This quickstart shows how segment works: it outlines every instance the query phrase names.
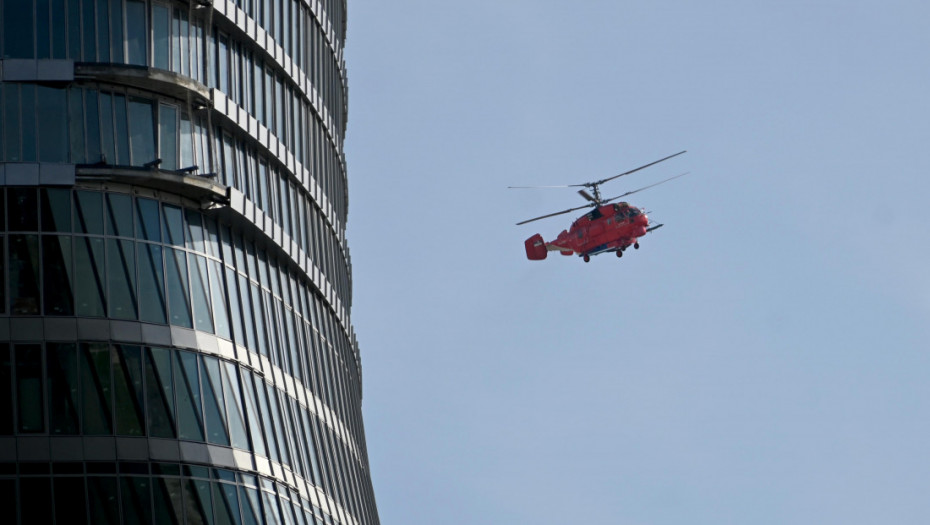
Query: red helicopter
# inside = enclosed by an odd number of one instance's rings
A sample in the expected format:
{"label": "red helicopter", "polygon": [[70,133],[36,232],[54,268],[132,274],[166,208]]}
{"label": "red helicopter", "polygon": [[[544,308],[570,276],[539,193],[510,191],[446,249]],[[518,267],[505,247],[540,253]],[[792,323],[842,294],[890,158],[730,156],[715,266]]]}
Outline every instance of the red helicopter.
{"label": "red helicopter", "polygon": [[[622,257],[624,250],[631,246],[635,249],[639,248],[638,238],[653,230],[660,228],[663,224],[651,225],[646,212],[625,202],[611,203],[616,200],[686,175],[685,173],[658,182],[608,199],[601,199],[600,188],[601,184],[638,171],[685,153],[685,151],[677,153],[631,170],[605,179],[579,184],[560,186],[542,186],[548,188],[571,187],[581,187],[578,193],[590,202],[584,205],[530,219],[516,224],[520,225],[545,218],[556,216],[589,207],[593,209],[575,220],[568,230],[563,230],[552,242],[546,242],[540,234],[536,234],[525,241],[526,254],[529,260],[542,260],[546,258],[549,251],[557,251],[566,257],[577,253],[585,262],[589,262],[591,256],[613,251],[617,257]],[[540,186],[512,186],[509,188],[539,188]],[[591,193],[585,190],[591,188]]]}

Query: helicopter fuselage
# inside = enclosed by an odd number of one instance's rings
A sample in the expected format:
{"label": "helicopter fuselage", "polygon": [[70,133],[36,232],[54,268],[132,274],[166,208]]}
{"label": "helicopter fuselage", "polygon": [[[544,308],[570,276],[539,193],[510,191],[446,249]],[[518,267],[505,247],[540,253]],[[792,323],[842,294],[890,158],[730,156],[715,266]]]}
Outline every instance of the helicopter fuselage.
{"label": "helicopter fuselage", "polygon": [[608,252],[617,252],[619,257],[625,249],[632,245],[637,245],[637,239],[649,231],[649,219],[643,211],[624,202],[599,206],[575,220],[568,230],[563,230],[553,241],[545,242],[539,233],[526,240],[527,257],[531,260],[545,259],[548,251],[557,251],[566,256],[576,254],[588,260],[590,256]]}

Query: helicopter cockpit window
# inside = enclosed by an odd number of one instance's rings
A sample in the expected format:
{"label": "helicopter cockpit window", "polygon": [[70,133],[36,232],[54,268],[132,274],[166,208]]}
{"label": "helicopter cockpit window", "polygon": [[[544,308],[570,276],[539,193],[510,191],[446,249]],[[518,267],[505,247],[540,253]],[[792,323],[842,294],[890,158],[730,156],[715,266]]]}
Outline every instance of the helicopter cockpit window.
{"label": "helicopter cockpit window", "polygon": [[640,211],[637,209],[632,207],[628,210],[628,214],[630,218],[640,215]]}

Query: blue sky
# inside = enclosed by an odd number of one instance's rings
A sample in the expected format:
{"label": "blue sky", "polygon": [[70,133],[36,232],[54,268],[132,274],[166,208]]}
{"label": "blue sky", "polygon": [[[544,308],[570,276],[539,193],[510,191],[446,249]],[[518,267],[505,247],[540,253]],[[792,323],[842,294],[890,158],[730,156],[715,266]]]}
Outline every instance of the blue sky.
{"label": "blue sky", "polygon": [[[930,523],[930,417],[930,286],[927,201],[930,196],[930,60],[930,5],[917,1],[645,2],[543,0],[399,1],[350,0],[347,51],[350,90],[347,144],[350,198],[349,240],[354,270],[353,320],[362,351],[366,433],[376,498],[383,523],[815,524]],[[573,219],[572,214],[515,227],[520,220],[584,203],[572,190],[507,190],[508,185],[579,183],[619,173],[684,149],[689,153],[607,185],[603,192],[616,195],[688,170],[691,175],[629,198],[664,226],[623,257],[524,259],[523,240],[537,232],[550,240]]]}

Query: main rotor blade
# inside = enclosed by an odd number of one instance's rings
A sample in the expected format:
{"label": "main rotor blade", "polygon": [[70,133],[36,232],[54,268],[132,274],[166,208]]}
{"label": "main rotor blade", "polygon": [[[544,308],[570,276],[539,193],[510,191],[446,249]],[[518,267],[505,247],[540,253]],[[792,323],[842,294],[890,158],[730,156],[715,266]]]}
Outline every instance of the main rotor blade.
{"label": "main rotor blade", "polygon": [[598,201],[586,191],[583,189],[578,191],[579,194],[587,200],[595,203]]}
{"label": "main rotor blade", "polygon": [[546,186],[508,186],[507,189],[530,189],[551,188],[567,188],[573,186],[567,185],[550,185]]}
{"label": "main rotor blade", "polygon": [[560,215],[585,208],[594,206],[596,204],[587,204],[585,205],[549,214],[526,220],[516,223],[518,225],[526,224],[527,223],[542,219]]}
{"label": "main rotor blade", "polygon": [[621,195],[604,200],[603,203],[607,203],[612,201],[653,187],[689,174],[691,172],[687,172],[680,174],[641,188],[627,192]]}
{"label": "main rotor blade", "polygon": [[574,187],[578,187],[582,186],[587,187],[599,185],[622,176],[628,175],[651,166],[680,155],[686,153],[687,149],[677,153],[639,167],[629,171],[607,178],[595,182],[572,185]]}

